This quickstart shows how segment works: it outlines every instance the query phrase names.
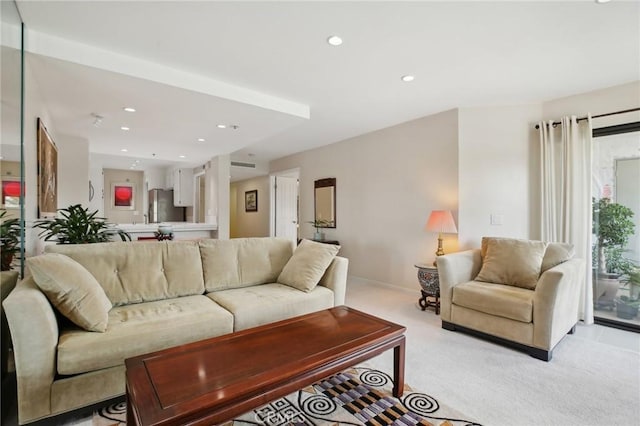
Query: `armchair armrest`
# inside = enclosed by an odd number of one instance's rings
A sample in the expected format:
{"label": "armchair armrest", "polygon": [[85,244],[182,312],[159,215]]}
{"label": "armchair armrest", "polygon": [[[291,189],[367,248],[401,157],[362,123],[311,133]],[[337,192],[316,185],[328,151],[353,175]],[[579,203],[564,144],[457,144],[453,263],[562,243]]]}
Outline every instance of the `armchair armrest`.
{"label": "armchair armrest", "polygon": [[348,259],[337,255],[325,272],[318,284],[328,288],[334,292],[334,306],[338,306],[343,305],[345,301],[348,266]]}
{"label": "armchair armrest", "polygon": [[456,285],[470,281],[474,279],[480,271],[482,264],[481,252],[480,249],[475,249],[439,256],[436,261],[438,269],[440,289],[441,315],[442,320],[447,321],[451,321],[451,310],[452,290]]}
{"label": "armchair armrest", "polygon": [[27,277],[16,286],[3,303],[11,334],[14,349],[18,397],[18,415],[20,424],[31,421],[50,414],[50,394],[56,371],[56,350],[59,333],[56,316],[46,296],[39,290],[31,277]]}
{"label": "armchair armrest", "polygon": [[547,350],[551,350],[573,326],[577,323],[579,314],[579,307],[585,275],[585,264],[583,259],[571,259],[546,271],[541,275],[535,289],[533,310],[534,326],[533,346]]}

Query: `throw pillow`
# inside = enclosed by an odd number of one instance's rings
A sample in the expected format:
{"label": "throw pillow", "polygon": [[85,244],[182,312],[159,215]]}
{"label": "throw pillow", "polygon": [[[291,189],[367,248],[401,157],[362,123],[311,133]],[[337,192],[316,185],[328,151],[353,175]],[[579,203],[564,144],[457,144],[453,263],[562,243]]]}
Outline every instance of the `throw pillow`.
{"label": "throw pillow", "polygon": [[523,240],[502,238],[483,238],[483,245],[486,249],[481,270],[475,280],[480,281],[510,285],[534,290],[540,274],[542,262],[546,249],[547,243],[540,241]]}
{"label": "throw pillow", "polygon": [[91,273],[86,270],[82,265],[69,257],[61,254],[51,253],[28,258],[26,263],[36,284],[60,313],[80,327],[88,331],[106,332],[108,320],[108,313],[112,306],[103,289]]}
{"label": "throw pillow", "polygon": [[314,289],[337,254],[341,246],[315,242],[304,239],[295,250],[280,274],[277,279],[278,283],[284,284],[303,291],[308,292]]}
{"label": "throw pillow", "polygon": [[574,246],[569,243],[565,243],[553,242],[548,244],[545,254],[542,261],[541,273],[560,264],[565,262],[573,257],[575,253]]}

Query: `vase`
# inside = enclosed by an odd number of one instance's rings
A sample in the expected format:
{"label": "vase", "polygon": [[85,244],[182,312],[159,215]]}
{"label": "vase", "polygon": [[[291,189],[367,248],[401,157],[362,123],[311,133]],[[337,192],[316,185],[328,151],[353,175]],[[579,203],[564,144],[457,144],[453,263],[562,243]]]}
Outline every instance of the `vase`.
{"label": "vase", "polygon": [[325,234],[322,232],[316,231],[314,234],[313,239],[316,240],[323,241],[325,238]]}

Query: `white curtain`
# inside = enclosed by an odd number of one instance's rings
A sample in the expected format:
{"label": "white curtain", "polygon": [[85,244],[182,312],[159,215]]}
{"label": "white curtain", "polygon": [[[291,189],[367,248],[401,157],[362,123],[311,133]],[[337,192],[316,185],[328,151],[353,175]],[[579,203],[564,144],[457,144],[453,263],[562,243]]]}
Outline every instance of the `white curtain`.
{"label": "white curtain", "polygon": [[581,297],[580,315],[585,324],[593,324],[593,297],[591,259],[592,212],[591,197],[592,143],[592,121],[590,116],[579,122],[575,116],[561,118],[559,127],[554,127],[552,121],[539,123],[539,131],[541,148],[541,236],[543,241],[566,242],[574,245],[577,257],[585,259],[585,280]]}

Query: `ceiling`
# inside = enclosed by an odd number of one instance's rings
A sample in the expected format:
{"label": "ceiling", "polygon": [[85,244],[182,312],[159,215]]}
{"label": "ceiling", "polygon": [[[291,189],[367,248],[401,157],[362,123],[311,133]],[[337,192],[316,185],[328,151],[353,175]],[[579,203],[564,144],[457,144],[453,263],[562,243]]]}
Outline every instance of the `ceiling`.
{"label": "ceiling", "polygon": [[[233,160],[263,163],[289,154],[318,147],[451,108],[534,103],[629,82],[640,79],[640,3],[619,1],[596,5],[595,1],[503,2],[306,2],[74,1],[48,2],[17,0],[17,5],[27,29],[28,60],[58,133],[89,139],[91,151],[105,155],[139,159],[200,164],[218,154],[232,154]],[[339,47],[330,46],[325,40],[336,33],[345,41]],[[238,125],[237,130],[216,128],[217,124]],[[93,112],[103,117],[99,127],[94,126]],[[407,73],[416,76],[409,84],[400,80]],[[136,107],[135,114],[122,111],[125,106]]]}

